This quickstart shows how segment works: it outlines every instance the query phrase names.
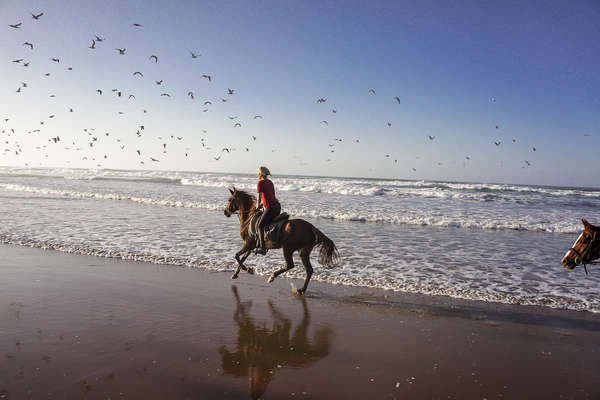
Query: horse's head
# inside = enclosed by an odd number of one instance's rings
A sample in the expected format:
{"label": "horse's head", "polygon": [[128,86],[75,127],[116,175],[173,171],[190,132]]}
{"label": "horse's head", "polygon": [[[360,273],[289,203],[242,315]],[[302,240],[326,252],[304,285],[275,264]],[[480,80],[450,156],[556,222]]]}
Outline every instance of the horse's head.
{"label": "horse's head", "polygon": [[255,198],[250,194],[242,190],[238,190],[234,188],[229,189],[231,195],[228,201],[227,207],[224,210],[224,215],[228,217],[237,212],[241,214],[244,219],[248,217],[248,213],[254,210],[254,206]]}
{"label": "horse's head", "polygon": [[584,219],[582,221],[585,228],[573,245],[561,260],[563,268],[572,269],[579,265],[588,263],[600,257],[600,228],[592,225]]}
{"label": "horse's head", "polygon": [[238,198],[237,197],[238,191],[237,191],[234,186],[233,190],[229,189],[231,195],[228,201],[227,206],[224,210],[224,216],[229,217],[237,211],[239,210]]}

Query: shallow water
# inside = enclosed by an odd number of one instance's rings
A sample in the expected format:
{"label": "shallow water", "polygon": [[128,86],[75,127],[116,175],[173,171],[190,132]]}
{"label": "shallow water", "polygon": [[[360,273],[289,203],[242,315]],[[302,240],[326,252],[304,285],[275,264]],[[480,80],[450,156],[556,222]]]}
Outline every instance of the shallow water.
{"label": "shallow water", "polygon": [[[321,269],[314,256],[315,273],[313,279],[339,284],[371,287],[499,302],[537,305],[600,312],[599,279],[592,266],[589,277],[579,270],[567,271],[560,267],[560,259],[576,238],[581,216],[596,221],[600,220],[600,190],[534,187],[504,185],[464,184],[335,178],[284,177],[274,179],[283,208],[294,217],[305,218],[334,240],[343,259],[339,269]],[[233,270],[233,255],[242,245],[237,217],[225,218],[223,212],[229,193],[225,188],[233,185],[253,191],[255,178],[247,175],[136,171],[55,170],[0,168],[0,196],[5,211],[0,229],[0,239],[5,242],[67,251],[221,270]],[[258,274],[267,275],[284,265],[280,250],[273,250],[265,257],[251,256],[247,262]],[[304,278],[304,271],[296,257],[297,268],[286,275]]]}

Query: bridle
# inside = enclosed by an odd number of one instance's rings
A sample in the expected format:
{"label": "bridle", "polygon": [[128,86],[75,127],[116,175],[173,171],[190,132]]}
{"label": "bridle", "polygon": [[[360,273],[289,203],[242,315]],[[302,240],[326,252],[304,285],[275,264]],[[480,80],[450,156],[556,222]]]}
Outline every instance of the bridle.
{"label": "bridle", "polygon": [[595,264],[600,264],[600,262],[595,262],[590,260],[586,262],[585,261],[592,249],[592,245],[593,245],[597,238],[597,232],[593,231],[591,234],[591,239],[586,245],[586,246],[581,253],[579,251],[572,247],[569,250],[574,252],[580,259],[585,271],[586,275],[588,275],[586,264],[594,265]]}
{"label": "bridle", "polygon": [[237,203],[237,199],[236,198],[234,203],[236,207],[237,208],[233,211],[230,210],[232,200],[230,197],[226,210],[230,212],[232,216],[234,214],[239,214],[241,217],[241,221],[246,221],[247,224],[249,221],[248,217],[253,211],[254,210],[250,209],[240,212],[239,207]]}

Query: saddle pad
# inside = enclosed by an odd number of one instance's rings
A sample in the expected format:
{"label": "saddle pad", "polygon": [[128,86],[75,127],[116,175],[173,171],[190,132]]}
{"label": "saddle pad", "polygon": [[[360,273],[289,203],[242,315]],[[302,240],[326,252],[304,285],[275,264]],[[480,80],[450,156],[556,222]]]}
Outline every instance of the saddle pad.
{"label": "saddle pad", "polygon": [[[274,218],[274,222],[270,224],[265,227],[265,240],[270,241],[276,244],[278,243],[281,228],[285,222],[289,219],[289,215],[286,213],[282,213]],[[260,218],[262,215],[262,211],[258,211],[251,216],[249,223],[248,232],[251,237],[257,237],[258,233],[258,225]]]}
{"label": "saddle pad", "polygon": [[279,242],[281,230],[284,224],[288,221],[286,218],[275,223],[267,225],[265,228],[265,241],[270,242],[277,246]]}

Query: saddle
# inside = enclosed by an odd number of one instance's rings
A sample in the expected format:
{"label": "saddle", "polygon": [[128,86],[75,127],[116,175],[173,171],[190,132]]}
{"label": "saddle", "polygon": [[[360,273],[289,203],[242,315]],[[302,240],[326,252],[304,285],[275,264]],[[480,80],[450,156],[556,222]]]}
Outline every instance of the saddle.
{"label": "saddle", "polygon": [[[287,222],[289,218],[289,214],[283,212],[274,218],[272,222],[265,226],[265,242],[270,242],[276,246],[279,244],[279,240],[282,227]],[[251,218],[249,223],[248,230],[249,235],[253,238],[258,239],[258,223],[263,212],[262,210],[254,213]]]}

